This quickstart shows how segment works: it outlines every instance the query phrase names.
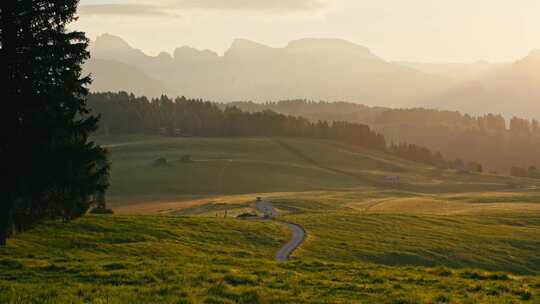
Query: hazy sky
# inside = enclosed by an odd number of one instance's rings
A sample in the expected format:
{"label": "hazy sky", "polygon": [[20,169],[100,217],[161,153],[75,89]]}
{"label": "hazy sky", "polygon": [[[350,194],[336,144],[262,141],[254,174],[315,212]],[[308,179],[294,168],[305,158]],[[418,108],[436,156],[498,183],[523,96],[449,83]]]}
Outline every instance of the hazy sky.
{"label": "hazy sky", "polygon": [[125,0],[81,0],[80,17],[77,27],[87,32],[93,40],[98,34],[107,33],[121,36],[134,46],[150,54],[156,54],[160,51],[172,52],[176,46],[188,45],[201,49],[211,49],[221,53],[227,49],[234,38],[251,39],[271,46],[282,47],[290,40],[309,37],[343,38],[370,48],[376,54],[388,60],[402,60],[440,62],[457,62],[483,60],[496,61],[509,61],[524,57],[533,49],[540,48],[540,0],[159,0],[147,1]]}

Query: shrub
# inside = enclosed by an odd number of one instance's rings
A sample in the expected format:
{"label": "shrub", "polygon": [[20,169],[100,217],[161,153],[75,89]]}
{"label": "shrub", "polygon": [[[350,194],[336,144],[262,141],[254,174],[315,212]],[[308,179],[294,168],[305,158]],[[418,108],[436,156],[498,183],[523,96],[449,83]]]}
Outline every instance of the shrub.
{"label": "shrub", "polygon": [[154,159],[153,166],[156,167],[168,167],[169,165],[169,164],[166,158],[165,158],[162,157],[155,160]]}
{"label": "shrub", "polygon": [[183,155],[180,160],[182,162],[187,163],[192,162],[192,156],[187,154],[185,155]]}
{"label": "shrub", "polygon": [[257,215],[256,214],[248,213],[243,213],[239,215],[238,214],[237,218],[246,218],[257,217]]}

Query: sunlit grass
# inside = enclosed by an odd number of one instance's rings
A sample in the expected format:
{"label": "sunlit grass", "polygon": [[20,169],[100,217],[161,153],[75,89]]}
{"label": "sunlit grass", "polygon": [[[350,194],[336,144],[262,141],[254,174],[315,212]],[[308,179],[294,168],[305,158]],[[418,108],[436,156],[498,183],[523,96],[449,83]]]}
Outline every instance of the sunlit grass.
{"label": "sunlit grass", "polygon": [[[481,174],[459,174],[416,164],[379,152],[321,140],[261,138],[168,138],[152,136],[114,136],[98,138],[100,142],[109,145],[112,154],[113,168],[109,201],[123,213],[156,213],[162,216],[87,216],[68,224],[50,222],[39,225],[29,232],[10,239],[6,248],[0,248],[0,303],[393,303],[540,303],[540,242],[540,213],[537,209],[539,195],[534,188],[536,181]],[[253,201],[256,196],[271,197],[282,219],[301,224],[307,233],[307,239],[287,263],[278,263],[273,260],[274,253],[290,234],[284,227],[266,222],[243,221],[232,218],[240,213],[255,212]],[[385,175],[399,175],[403,180],[395,186],[380,182]],[[151,162],[160,157],[167,157],[170,167],[154,168]],[[186,154],[192,155],[193,162],[185,163],[180,160]]]}
{"label": "sunlit grass", "polygon": [[[286,303],[433,303],[442,302],[463,303],[495,303],[538,302],[540,279],[535,276],[522,276],[468,269],[424,268],[402,266],[392,267],[355,261],[344,263],[330,256],[325,258],[297,257],[285,264],[272,261],[272,253],[288,235],[280,226],[264,223],[200,217],[88,216],[70,224],[50,223],[38,226],[32,231],[10,240],[7,248],[0,249],[0,303],[15,303]],[[329,243],[329,248],[335,248],[333,243]]]}
{"label": "sunlit grass", "polygon": [[[382,152],[330,141],[309,139],[256,137],[250,138],[174,138],[154,136],[108,136],[95,139],[109,147],[113,164],[109,199],[119,202],[142,198],[181,197],[193,195],[206,196],[280,192],[327,191],[354,191],[368,187],[397,190],[404,192],[441,193],[498,191],[521,185],[537,185],[538,181],[483,174],[462,174],[433,168],[404,160]],[[152,166],[154,159],[165,157],[171,166],[156,168]],[[395,185],[384,183],[384,176],[401,176],[401,182]],[[193,161],[188,163],[180,161],[184,155],[190,155]]]}

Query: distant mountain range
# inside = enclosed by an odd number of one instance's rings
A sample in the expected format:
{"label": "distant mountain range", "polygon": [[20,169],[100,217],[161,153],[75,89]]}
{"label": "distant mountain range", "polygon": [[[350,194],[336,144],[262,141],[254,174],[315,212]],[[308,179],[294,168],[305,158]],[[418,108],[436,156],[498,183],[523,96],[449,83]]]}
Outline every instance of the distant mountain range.
{"label": "distant mountain range", "polygon": [[490,63],[485,61],[481,61],[470,63],[432,63],[410,62],[402,61],[396,63],[410,67],[429,74],[437,75],[448,78],[457,82],[475,80],[504,67],[507,64],[495,63]]}
{"label": "distant mountain range", "polygon": [[119,37],[106,34],[98,37],[91,45],[92,58],[84,68],[94,76],[93,91],[114,91],[123,90],[153,97],[165,94],[201,98],[219,102],[248,101],[259,102],[299,98],[332,101],[347,101],[384,107],[425,107],[457,110],[473,113],[501,113],[505,115],[535,116],[540,118],[540,52],[534,52],[528,57],[513,64],[491,64],[484,62],[465,64],[435,64],[385,61],[366,48],[340,39],[306,39],[291,41],[285,48],[274,48],[251,41],[240,39],[235,40],[223,56],[209,50],[199,50],[186,46],[178,48],[171,54],[163,52],[156,56],[150,56],[131,46]]}
{"label": "distant mountain range", "polygon": [[427,99],[426,106],[433,108],[459,110],[463,112],[472,114],[499,113],[507,117],[515,116],[527,118],[540,118],[540,50],[531,52],[528,56],[511,64],[499,67],[481,77],[460,83],[443,93]]}
{"label": "distant mountain range", "polygon": [[133,93],[137,95],[156,96],[166,93],[174,95],[174,91],[166,88],[163,83],[158,80],[151,77],[138,67],[133,65],[123,63],[115,60],[102,59],[92,58],[85,66],[86,71],[92,73],[93,82],[91,87],[92,91],[117,91],[122,90]]}
{"label": "distant mountain range", "polygon": [[[292,41],[284,48],[273,48],[247,40],[236,39],[222,57],[212,51],[201,51],[186,46],[176,49],[173,54],[162,53],[157,56],[149,56],[129,45],[119,37],[108,35],[101,35],[93,42],[91,52],[93,57],[86,69],[98,76],[98,72],[94,70],[95,60],[108,60],[110,68],[108,74],[101,70],[101,74],[106,74],[111,81],[95,83],[93,90],[98,91],[114,88],[140,92],[148,91],[147,95],[154,95],[157,84],[164,93],[202,98],[217,101],[233,101],[244,100],[261,101],[300,98],[335,101],[343,100],[376,105],[394,106],[411,105],[421,97],[447,89],[449,80],[444,77],[428,74],[418,70],[394,63],[390,63],[371,53],[367,48],[340,39],[307,39]],[[131,72],[127,75],[116,70],[120,64],[132,66]],[[150,88],[144,83],[140,83],[140,79],[152,79]]]}

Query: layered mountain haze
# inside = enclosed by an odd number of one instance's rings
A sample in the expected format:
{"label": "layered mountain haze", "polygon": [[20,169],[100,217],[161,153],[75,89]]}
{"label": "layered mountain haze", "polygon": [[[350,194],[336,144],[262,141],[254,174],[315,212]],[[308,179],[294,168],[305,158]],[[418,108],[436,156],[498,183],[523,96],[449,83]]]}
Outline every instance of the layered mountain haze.
{"label": "layered mountain haze", "polygon": [[175,95],[175,91],[167,88],[163,83],[156,79],[151,77],[142,70],[135,66],[123,63],[118,61],[105,59],[91,59],[85,64],[84,68],[85,72],[92,74],[93,80],[91,88],[95,91],[124,91],[133,93],[137,95],[156,96],[163,94],[168,94]]}
{"label": "layered mountain haze", "polygon": [[503,114],[508,117],[515,116],[530,118],[536,118],[540,117],[540,49],[532,52],[526,57],[513,63],[497,69],[488,74],[473,81],[468,81],[461,84],[443,94],[433,97],[427,105],[435,108],[457,110],[468,113],[475,114],[483,114],[487,112]]}
{"label": "layered mountain haze", "polygon": [[[300,98],[335,101],[344,100],[368,104],[387,106],[414,106],[423,97],[432,95],[449,88],[450,81],[445,77],[430,74],[402,65],[387,62],[370,52],[367,48],[339,39],[306,39],[291,41],[285,48],[274,48],[247,40],[240,39],[234,40],[230,48],[222,56],[207,50],[198,50],[186,46],[176,49],[172,56],[166,53],[155,56],[148,56],[141,51],[132,47],[120,38],[110,35],[101,35],[93,43],[91,51],[93,58],[110,60],[133,66],[140,71],[138,78],[149,77],[159,82],[163,92],[220,101],[248,100],[261,101]],[[95,84],[92,90],[99,91],[110,88]],[[92,72],[92,61],[86,67]],[[154,96],[155,91],[150,90],[147,95]],[[111,64],[110,76],[115,73]],[[116,89],[128,89],[124,86]]]}
{"label": "layered mountain haze", "polygon": [[150,56],[128,44],[121,37],[105,34],[98,37],[92,44],[91,50],[92,58],[85,66],[85,70],[92,73],[96,81],[92,84],[91,91],[114,91],[123,90],[137,94],[155,97],[165,94],[172,96],[181,95],[192,98],[201,98],[218,102],[247,101],[261,102],[278,100],[301,99],[336,101],[345,101],[383,107],[421,107],[454,110],[477,115],[488,113],[502,114],[507,117],[515,116],[535,118],[540,117],[540,51],[535,51],[525,58],[514,63],[504,64],[493,64],[485,62],[463,63],[435,63],[389,62],[374,54],[368,48],[340,39],[304,39],[292,41],[282,48],[275,48],[244,39],[236,39],[223,55],[209,50],[200,50],[187,46],[176,48],[172,54],[163,52],[156,56]]}
{"label": "layered mountain haze", "polygon": [[508,64],[501,63],[492,63],[484,61],[480,61],[468,63],[428,63],[416,62],[400,61],[399,64],[422,71],[429,74],[437,75],[451,79],[457,82],[474,80],[485,76],[490,73],[502,68]]}
{"label": "layered mountain haze", "polygon": [[90,51],[92,56],[84,67],[86,72],[92,73],[94,81],[90,90],[97,91],[116,91],[121,90],[154,97],[163,94],[175,95],[179,93],[172,87],[168,87],[162,79],[167,77],[166,73],[169,69],[172,59],[167,53],[163,53],[157,56],[149,56],[140,50],[132,47],[119,37],[105,34],[100,36],[92,43]]}

